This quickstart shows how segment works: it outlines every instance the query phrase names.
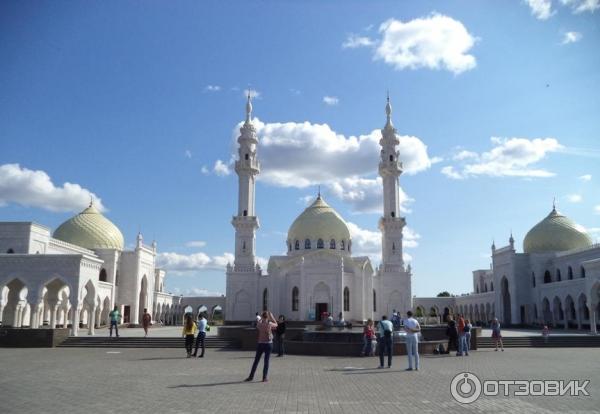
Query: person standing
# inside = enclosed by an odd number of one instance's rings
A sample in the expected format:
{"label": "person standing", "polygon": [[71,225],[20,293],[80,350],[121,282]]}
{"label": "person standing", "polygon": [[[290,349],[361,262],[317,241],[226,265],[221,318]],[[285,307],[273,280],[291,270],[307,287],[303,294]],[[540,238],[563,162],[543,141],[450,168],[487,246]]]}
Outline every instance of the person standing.
{"label": "person standing", "polygon": [[113,326],[115,329],[116,337],[119,337],[118,329],[118,325],[120,321],[121,317],[119,310],[117,305],[115,305],[113,310],[109,313],[110,322],[109,337],[112,337]]}
{"label": "person standing", "polygon": [[151,315],[147,312],[147,308],[144,308],[144,312],[142,318],[142,324],[145,334],[145,336],[146,338],[148,334],[148,330],[151,323]]}
{"label": "person standing", "polygon": [[547,325],[544,325],[542,331],[542,335],[544,339],[544,343],[546,343],[548,342],[549,334],[549,329]]}
{"label": "person standing", "polygon": [[363,337],[364,341],[362,353],[363,356],[371,356],[373,353],[372,346],[372,342],[375,335],[373,323],[373,319],[368,319],[365,327],[363,331]]}
{"label": "person standing", "polygon": [[413,358],[414,360],[414,368],[417,372],[419,369],[419,365],[418,340],[418,336],[421,329],[420,325],[417,320],[413,318],[413,315],[411,311],[407,311],[407,318],[404,322],[404,326],[406,333],[406,342],[408,362],[409,365],[407,369],[409,371],[413,371]]}
{"label": "person standing", "polygon": [[501,333],[501,329],[500,324],[497,318],[494,318],[491,325],[492,333],[492,338],[494,339],[495,345],[495,351],[498,351],[498,343],[500,343],[502,353],[504,351]]}
{"label": "person standing", "polygon": [[256,353],[250,374],[244,381],[252,381],[262,355],[264,352],[263,376],[262,381],[267,383],[268,379],[269,360],[273,347],[273,329],[277,328],[278,324],[271,312],[263,311],[261,320],[257,324],[258,336]]}
{"label": "person standing", "polygon": [[464,329],[465,325],[465,321],[463,317],[463,315],[459,315],[458,318],[457,328],[458,334],[458,349],[457,356],[462,356],[465,352],[466,345],[465,340],[465,333]]}
{"label": "person standing", "polygon": [[456,350],[458,353],[458,333],[456,323],[451,316],[448,316],[448,325],[446,331],[446,335],[448,338],[448,342],[447,349],[446,353],[449,354],[451,350]]}
{"label": "person standing", "polygon": [[205,349],[205,341],[207,324],[207,320],[203,312],[199,314],[198,320],[196,324],[198,329],[198,334],[196,340],[195,349],[192,355],[193,357],[197,356],[198,349],[201,345],[201,353],[198,357],[200,358],[204,357]]}
{"label": "person standing", "polygon": [[197,330],[196,324],[194,322],[190,313],[185,314],[185,320],[183,328],[182,335],[185,339],[185,346],[187,353],[187,357],[190,358],[192,354],[192,348],[195,334]]}
{"label": "person standing", "polygon": [[255,317],[255,326],[260,322],[261,318],[260,314],[258,313],[260,312],[256,312]]}
{"label": "person standing", "polygon": [[470,350],[471,342],[471,337],[472,325],[469,319],[466,319],[465,322],[464,330],[465,336],[465,355],[467,356],[469,355],[468,351]]}
{"label": "person standing", "polygon": [[286,324],[284,315],[280,315],[279,318],[277,327],[275,332],[276,334],[276,343],[277,345],[278,357],[282,357],[284,354],[284,343],[286,327]]}
{"label": "person standing", "polygon": [[388,363],[387,367],[391,368],[392,363],[393,343],[393,324],[388,320],[386,315],[382,315],[382,319],[379,323],[379,333],[380,337],[379,354],[380,364],[378,368],[380,369],[384,368],[384,353],[387,353],[388,359]]}

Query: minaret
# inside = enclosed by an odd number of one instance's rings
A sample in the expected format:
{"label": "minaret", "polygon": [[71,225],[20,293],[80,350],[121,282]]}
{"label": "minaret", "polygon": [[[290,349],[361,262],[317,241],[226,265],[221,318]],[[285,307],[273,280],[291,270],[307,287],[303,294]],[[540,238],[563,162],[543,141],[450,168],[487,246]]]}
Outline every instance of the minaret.
{"label": "minaret", "polygon": [[399,142],[396,132],[391,120],[392,108],[390,102],[388,92],[386,108],[385,108],[387,120],[382,132],[382,137],[380,141],[381,151],[381,157],[379,165],[379,173],[382,178],[383,186],[383,199],[384,203],[383,214],[379,222],[379,227],[382,233],[382,263],[383,267],[392,270],[403,268],[402,230],[405,225],[405,219],[399,216],[399,211],[400,207],[399,200],[399,177],[402,172],[402,164],[399,160],[399,151],[396,149]]}
{"label": "minaret", "polygon": [[237,140],[239,145],[238,154],[238,159],[235,163],[235,170],[238,176],[239,189],[238,196],[238,214],[232,218],[232,224],[236,230],[235,241],[235,251],[234,272],[256,272],[255,233],[259,226],[259,222],[255,210],[255,182],[260,170],[260,164],[257,159],[256,152],[258,142],[255,129],[252,123],[252,106],[250,94],[248,94],[246,106],[246,119],[240,130],[240,135]]}

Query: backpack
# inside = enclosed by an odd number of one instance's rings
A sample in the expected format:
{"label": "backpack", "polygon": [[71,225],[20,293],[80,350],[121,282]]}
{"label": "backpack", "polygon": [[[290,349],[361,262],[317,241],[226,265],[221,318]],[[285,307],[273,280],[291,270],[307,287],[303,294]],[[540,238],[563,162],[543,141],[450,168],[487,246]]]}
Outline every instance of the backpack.
{"label": "backpack", "polygon": [[465,334],[466,333],[470,332],[471,327],[469,325],[465,325],[464,330]]}

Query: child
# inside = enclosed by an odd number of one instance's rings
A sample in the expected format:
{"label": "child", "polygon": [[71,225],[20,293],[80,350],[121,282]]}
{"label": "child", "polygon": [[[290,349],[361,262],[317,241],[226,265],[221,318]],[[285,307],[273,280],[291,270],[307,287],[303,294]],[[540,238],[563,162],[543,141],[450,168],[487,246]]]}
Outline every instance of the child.
{"label": "child", "polygon": [[188,312],[185,316],[185,321],[183,329],[182,336],[185,337],[185,346],[187,353],[187,358],[190,358],[192,354],[192,348],[194,340],[195,334],[197,331],[197,327],[192,319],[192,315]]}
{"label": "child", "polygon": [[363,356],[371,356],[373,353],[373,347],[372,343],[375,336],[374,327],[374,323],[372,319],[368,319],[367,323],[363,331],[364,341],[365,347],[364,345]]}

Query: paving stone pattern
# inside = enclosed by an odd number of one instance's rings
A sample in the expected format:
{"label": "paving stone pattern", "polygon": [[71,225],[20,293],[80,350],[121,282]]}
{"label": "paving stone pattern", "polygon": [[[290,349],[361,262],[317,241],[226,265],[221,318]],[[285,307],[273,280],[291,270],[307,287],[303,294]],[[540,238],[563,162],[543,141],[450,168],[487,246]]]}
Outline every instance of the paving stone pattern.
{"label": "paving stone pattern", "polygon": [[[488,412],[533,413],[600,412],[600,352],[596,349],[512,349],[502,352],[483,350],[472,352],[469,357],[441,356],[422,357],[420,372],[404,372],[407,362],[405,357],[395,357],[392,369],[377,370],[377,358],[286,356],[282,358],[272,357],[269,382],[243,383],[253,359],[253,352],[208,350],[204,359],[186,359],[183,350],[171,349],[0,349],[0,413],[148,413],[416,413]],[[590,379],[590,397],[483,397],[468,406],[454,402],[450,394],[450,382],[455,375],[466,370],[484,379]],[[260,379],[262,363],[255,378]]]}

